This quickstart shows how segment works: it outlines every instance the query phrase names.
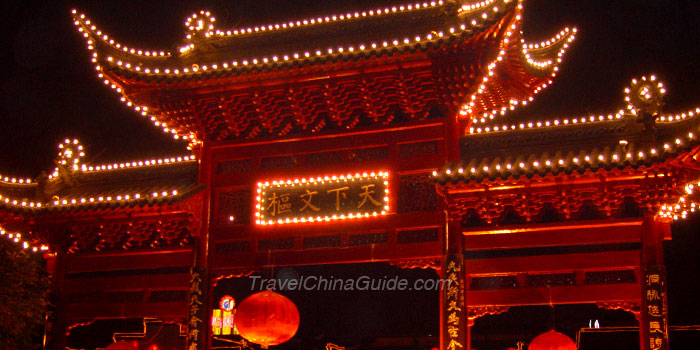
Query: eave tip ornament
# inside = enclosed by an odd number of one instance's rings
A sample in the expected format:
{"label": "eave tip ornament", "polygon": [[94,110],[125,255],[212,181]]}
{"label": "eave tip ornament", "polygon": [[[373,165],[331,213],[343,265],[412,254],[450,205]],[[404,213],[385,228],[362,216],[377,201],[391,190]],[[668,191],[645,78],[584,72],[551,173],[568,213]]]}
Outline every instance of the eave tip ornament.
{"label": "eave tip ornament", "polygon": [[663,98],[666,91],[662,82],[657,80],[656,76],[650,75],[649,77],[644,76],[639,79],[632,79],[631,85],[624,89],[626,103],[628,111],[639,118],[654,118],[661,114],[664,105]]}
{"label": "eave tip ornament", "polygon": [[215,28],[214,23],[216,20],[209,10],[201,10],[197,13],[195,13],[186,19],[185,23],[187,35],[186,33],[185,45],[179,48],[180,54],[185,54],[197,47],[202,46],[208,38],[212,37],[217,32]]}
{"label": "eave tip ornament", "polygon": [[83,147],[80,142],[76,139],[66,139],[61,144],[60,142],[58,146],[59,150],[58,157],[55,162],[60,166],[62,166],[69,170],[77,171],[81,164],[81,160],[85,155]]}

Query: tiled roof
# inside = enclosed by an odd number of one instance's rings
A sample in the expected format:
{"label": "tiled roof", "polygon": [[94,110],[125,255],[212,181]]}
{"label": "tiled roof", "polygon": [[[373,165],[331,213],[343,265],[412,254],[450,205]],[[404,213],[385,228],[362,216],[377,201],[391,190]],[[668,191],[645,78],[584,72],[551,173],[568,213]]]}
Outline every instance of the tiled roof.
{"label": "tiled roof", "polygon": [[588,171],[595,172],[602,169],[613,169],[636,168],[663,163],[670,159],[679,160],[679,156],[700,145],[700,118],[688,118],[674,123],[658,123],[652,128],[648,128],[634,116],[624,116],[620,119],[595,123],[569,125],[536,129],[518,129],[495,133],[471,134],[463,137],[461,141],[461,160],[458,164],[450,165],[435,173],[439,182],[478,182],[501,179],[554,175],[562,173],[570,174],[574,172],[583,173]]}
{"label": "tiled roof", "polygon": [[0,210],[16,213],[28,213],[39,214],[60,211],[71,211],[91,209],[110,209],[149,206],[179,202],[202,190],[204,186],[198,183],[198,162],[192,160],[148,166],[128,167],[97,171],[71,170],[64,167],[58,170],[58,174],[50,179],[44,178],[30,184],[8,184],[0,183]]}
{"label": "tiled roof", "polygon": [[451,1],[435,0],[353,11],[279,23],[236,29],[217,29],[212,15],[204,11],[195,14],[187,21],[202,22],[211,28],[196,29],[194,25],[188,28],[185,41],[186,45],[176,52],[163,52],[156,50],[140,50],[126,47],[116,42],[92,23],[85,15],[74,12],[74,22],[88,42],[88,46],[95,51],[95,57],[101,64],[121,71],[122,75],[142,76],[149,79],[183,79],[228,75],[253,68],[266,69],[277,66],[292,66],[318,62],[386,54],[396,50],[412,50],[443,44],[443,37],[476,35],[497,22],[519,3],[513,0],[500,0],[482,1],[478,6],[472,7]]}
{"label": "tiled roof", "polygon": [[[177,202],[198,192],[204,187],[198,183],[198,163],[194,161],[183,162],[144,167],[124,168],[114,170],[89,172],[76,172],[74,179],[75,185],[68,185],[63,178],[52,186],[48,186],[51,203],[50,208],[57,210],[75,210],[76,205],[79,208],[111,208],[123,206],[139,206]],[[111,197],[111,201],[104,199]]]}

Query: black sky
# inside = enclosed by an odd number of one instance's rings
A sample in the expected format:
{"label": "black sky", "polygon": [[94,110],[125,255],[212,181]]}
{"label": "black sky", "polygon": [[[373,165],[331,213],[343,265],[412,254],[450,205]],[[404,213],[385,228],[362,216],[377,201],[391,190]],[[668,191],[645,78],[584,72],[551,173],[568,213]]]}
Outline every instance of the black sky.
{"label": "black sky", "polygon": [[[159,49],[177,46],[184,36],[183,20],[197,9],[210,9],[215,15],[220,29],[263,23],[397,3],[397,0],[313,1],[292,0],[286,1],[257,0],[219,1],[79,1],[15,1],[7,3],[2,28],[0,111],[2,130],[0,141],[0,172],[35,177],[40,171],[51,169],[57,143],[65,137],[79,137],[86,146],[89,160],[108,162],[184,153],[184,143],[176,142],[120,103],[117,96],[97,81],[84,44],[72,27],[69,12],[72,7],[85,13],[111,36],[130,46]],[[531,41],[546,39],[565,26],[576,26],[580,33],[566,57],[554,84],[525,109],[511,115],[509,119],[574,116],[590,113],[607,113],[621,108],[622,90],[632,78],[651,73],[657,74],[668,86],[667,111],[681,111],[700,103],[700,69],[696,66],[700,58],[700,1],[599,1],[525,0],[525,36]]]}
{"label": "black sky", "polygon": [[[70,9],[75,8],[87,15],[112,37],[130,46],[164,49],[178,45],[184,36],[184,19],[198,9],[210,9],[216,17],[219,28],[275,22],[279,20],[340,12],[346,10],[401,3],[401,0],[307,1],[238,0],[214,1],[148,1],[140,0],[94,1],[4,1],[0,53],[0,173],[30,178],[51,169],[57,143],[67,137],[80,139],[86,147],[88,159],[99,163],[147,158],[186,153],[184,143],[175,141],[118,101],[118,96],[101,84],[96,77],[83,40],[76,33],[70,18]],[[530,42],[548,38],[565,26],[578,27],[578,36],[566,56],[553,85],[535,98],[535,102],[508,117],[512,121],[520,118],[537,119],[613,112],[622,107],[622,90],[633,77],[654,73],[667,85],[666,111],[681,112],[700,104],[700,1],[630,0],[601,1],[525,0],[524,33]],[[699,308],[692,301],[697,294],[700,264],[695,256],[698,246],[698,222],[696,218],[676,227],[674,242],[669,244],[667,257],[670,273],[671,318],[681,323],[700,323]]]}

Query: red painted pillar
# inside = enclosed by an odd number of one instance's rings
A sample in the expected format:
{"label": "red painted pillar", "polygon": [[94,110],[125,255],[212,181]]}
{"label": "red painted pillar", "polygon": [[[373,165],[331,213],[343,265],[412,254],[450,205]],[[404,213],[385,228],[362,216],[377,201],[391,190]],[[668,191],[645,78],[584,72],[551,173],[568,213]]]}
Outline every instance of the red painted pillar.
{"label": "red painted pillar", "polygon": [[460,159],[460,144],[459,142],[462,134],[461,125],[457,114],[453,115],[448,115],[446,125],[445,135],[446,141],[446,152],[447,160],[452,163],[457,163]]}
{"label": "red painted pillar", "polygon": [[66,346],[67,314],[67,309],[68,301],[63,290],[66,266],[65,265],[65,252],[58,251],[52,261],[48,261],[47,264],[51,280],[50,302],[53,306],[47,318],[47,323],[45,331],[45,349],[58,350],[64,350]]}
{"label": "red painted pillar", "polygon": [[468,334],[468,324],[466,296],[466,278],[464,266],[463,241],[461,230],[461,215],[457,214],[453,215],[447,214],[446,219],[443,262],[440,275],[442,280],[446,282],[441,291],[440,305],[441,325],[441,337],[440,342],[442,350],[461,350],[470,349],[470,340]]}
{"label": "red painted pillar", "polygon": [[210,282],[209,269],[209,253],[210,237],[209,232],[210,210],[212,198],[211,183],[211,151],[205,142],[198,151],[199,169],[199,182],[206,185],[202,198],[203,202],[200,213],[195,213],[198,217],[200,227],[198,234],[194,240],[194,259],[192,268],[188,304],[188,326],[187,349],[207,350],[211,348],[211,317],[212,313],[211,294],[213,288]]}
{"label": "red painted pillar", "polygon": [[666,279],[663,255],[663,240],[666,233],[670,232],[669,224],[656,220],[653,216],[649,215],[644,218],[642,226],[641,239],[642,246],[641,251],[641,294],[640,323],[640,350],[668,350],[668,313],[666,287]]}

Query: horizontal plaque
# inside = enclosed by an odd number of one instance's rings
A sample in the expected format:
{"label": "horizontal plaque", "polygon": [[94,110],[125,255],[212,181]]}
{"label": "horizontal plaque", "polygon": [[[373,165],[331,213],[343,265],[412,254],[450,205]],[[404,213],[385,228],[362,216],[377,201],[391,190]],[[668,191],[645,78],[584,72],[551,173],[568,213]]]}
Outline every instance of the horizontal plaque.
{"label": "horizontal plaque", "polygon": [[263,225],[316,222],[339,220],[357,219],[385,215],[389,210],[389,172],[379,171],[352,174],[325,176],[258,182],[257,187],[255,219],[257,224]]}

